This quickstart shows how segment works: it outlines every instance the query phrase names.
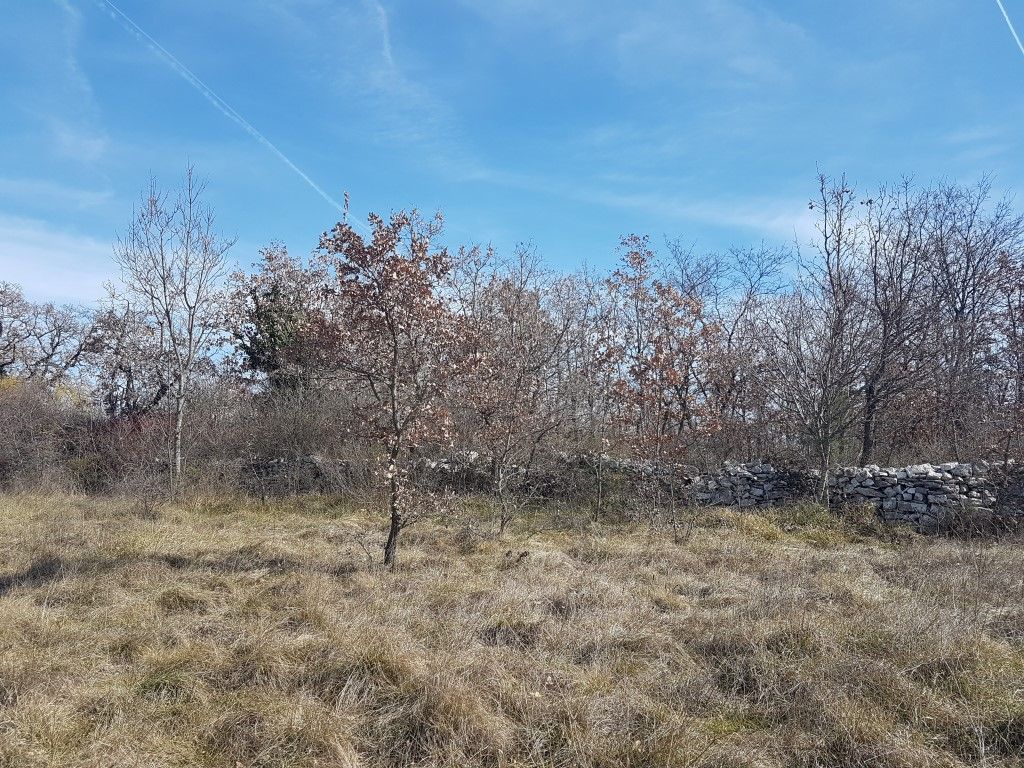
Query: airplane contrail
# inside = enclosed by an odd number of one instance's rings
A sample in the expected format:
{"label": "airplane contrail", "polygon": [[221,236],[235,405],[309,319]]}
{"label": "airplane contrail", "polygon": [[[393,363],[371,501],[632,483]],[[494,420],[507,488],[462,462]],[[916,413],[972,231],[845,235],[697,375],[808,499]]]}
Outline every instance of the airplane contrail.
{"label": "airplane contrail", "polygon": [[995,0],[998,6],[1016,43],[1022,54],[1024,54],[1024,44],[1018,34],[1006,9],[1002,1],[1003,0]]}
{"label": "airplane contrail", "polygon": [[[342,213],[346,212],[345,207],[323,189],[292,161],[274,144],[219,96],[193,72],[122,11],[110,0],[98,0],[102,5],[128,30],[160,56],[172,69],[189,83],[209,102],[224,115],[234,122],[260,143],[273,153],[327,202]],[[355,225],[363,229],[361,222],[354,220]]]}

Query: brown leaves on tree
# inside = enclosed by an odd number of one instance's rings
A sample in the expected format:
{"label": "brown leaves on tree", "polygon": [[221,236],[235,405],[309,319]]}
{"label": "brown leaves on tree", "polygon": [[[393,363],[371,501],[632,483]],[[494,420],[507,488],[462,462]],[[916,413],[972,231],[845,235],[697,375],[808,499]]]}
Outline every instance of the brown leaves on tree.
{"label": "brown leaves on tree", "polygon": [[618,336],[610,349],[619,371],[614,390],[619,404],[619,419],[625,430],[624,439],[641,457],[677,460],[686,457],[690,445],[698,438],[713,433],[718,427],[714,411],[707,405],[701,388],[702,374],[710,369],[718,326],[706,317],[703,304],[699,299],[687,295],[653,274],[654,256],[647,238],[634,235],[622,239],[622,265],[612,273],[607,285],[619,310]]}
{"label": "brown leaves on tree", "polygon": [[414,211],[394,213],[388,221],[374,214],[369,217],[372,232],[367,240],[344,220],[321,238],[320,249],[323,261],[333,275],[328,310],[320,319],[317,336],[339,371],[365,387],[369,395],[360,405],[367,436],[379,443],[384,454],[384,474],[388,487],[391,528],[385,561],[393,564],[398,532],[408,521],[407,513],[412,510],[405,491],[411,452],[425,444],[442,445],[450,441],[450,419],[442,397],[473,362],[466,354],[466,326],[448,305],[441,293],[452,262],[446,249],[432,247],[432,240],[442,231],[441,215],[425,220]]}

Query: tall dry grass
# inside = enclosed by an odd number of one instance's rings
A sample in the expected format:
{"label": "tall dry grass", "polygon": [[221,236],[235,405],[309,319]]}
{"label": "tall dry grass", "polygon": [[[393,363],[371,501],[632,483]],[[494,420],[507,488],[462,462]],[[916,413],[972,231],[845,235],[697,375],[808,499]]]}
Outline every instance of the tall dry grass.
{"label": "tall dry grass", "polygon": [[0,766],[225,766],[232,768],[287,766],[1021,766],[1024,738],[1024,551],[1019,543],[928,539],[833,517],[811,508],[756,514],[707,512],[685,540],[645,528],[587,526],[571,531],[534,522],[501,540],[480,535],[472,517],[410,529],[397,571],[374,566],[383,534],[379,520],[314,499],[266,507],[228,500],[152,507],[82,498],[21,496],[0,498]]}

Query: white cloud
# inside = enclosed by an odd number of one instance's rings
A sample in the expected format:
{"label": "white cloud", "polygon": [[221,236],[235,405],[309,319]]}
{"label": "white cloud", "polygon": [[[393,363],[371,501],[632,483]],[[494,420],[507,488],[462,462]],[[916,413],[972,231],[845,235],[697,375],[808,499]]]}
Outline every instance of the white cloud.
{"label": "white cloud", "polygon": [[82,19],[80,11],[67,0],[58,0],[58,4],[64,12],[63,47],[60,54],[64,70],[66,95],[49,120],[57,152],[87,164],[94,163],[102,157],[107,147],[107,137],[99,122],[99,109],[90,80],[81,65],[78,56],[78,48],[81,35]]}
{"label": "white cloud", "polygon": [[615,46],[623,75],[629,78],[656,81],[688,79],[701,72],[712,83],[761,84],[787,82],[792,76],[792,62],[796,53],[808,40],[801,26],[764,9],[758,9],[730,0],[700,0],[686,3],[655,2],[643,12],[623,19],[622,31],[617,35]]}
{"label": "white cloud", "polygon": [[345,90],[350,93],[352,86],[368,87],[374,114],[383,130],[378,134],[394,144],[405,146],[412,145],[432,153],[443,162],[459,162],[465,160],[465,153],[458,140],[459,131],[452,107],[439,98],[423,79],[410,74],[412,67],[401,60],[401,51],[396,52],[393,44],[391,18],[387,9],[379,0],[364,0],[364,15],[354,20],[363,29],[369,28],[374,34],[368,41],[372,47],[348,77]]}
{"label": "white cloud", "polygon": [[61,302],[85,302],[99,298],[104,294],[103,283],[116,276],[111,256],[112,250],[111,244],[102,242],[94,238],[55,228],[43,221],[16,217],[0,216],[0,272],[6,281],[20,284],[28,296],[34,299]]}
{"label": "white cloud", "polygon": [[50,124],[55,150],[63,156],[88,164],[94,164],[104,156],[109,144],[106,133],[86,124],[74,124],[58,118],[50,118]]}
{"label": "white cloud", "polygon": [[804,245],[813,241],[817,233],[814,227],[814,221],[805,200],[754,197],[707,199],[696,200],[653,193],[620,193],[595,190],[581,194],[585,200],[615,208],[638,210],[674,221],[695,223],[719,228],[744,230],[765,238]]}
{"label": "white cloud", "polygon": [[554,34],[568,44],[604,47],[612,54],[620,77],[634,83],[688,82],[707,85],[776,83],[790,80],[798,53],[811,41],[799,23],[784,18],[763,5],[737,0],[636,0],[599,4],[577,0],[546,2],[539,0],[460,0],[466,6],[501,29],[528,28]]}
{"label": "white cloud", "polygon": [[83,17],[78,7],[67,0],[56,0],[56,3],[30,3],[18,13],[5,14],[4,24],[0,26],[0,42],[5,60],[0,65],[17,73],[12,79],[11,95],[17,110],[35,122],[38,133],[49,140],[53,155],[69,158],[89,166],[102,158],[108,145],[93,87],[79,59]]}
{"label": "white cloud", "polygon": [[79,188],[41,179],[17,178],[0,177],[0,198],[9,198],[21,204],[40,202],[54,209],[68,208],[81,210],[97,208],[114,201],[114,195],[111,190],[96,190]]}
{"label": "white cloud", "polygon": [[[407,149],[415,153],[417,159],[441,166],[459,168],[472,164],[455,110],[431,84],[429,68],[417,57],[418,51],[396,43],[395,29],[404,23],[399,10],[383,0],[356,0],[340,3],[329,0],[252,0],[288,40],[288,50],[300,51],[305,60],[304,68],[313,77],[324,82],[327,101],[334,100],[344,114],[353,116],[340,131],[343,136],[358,129],[360,136],[388,147],[388,151]],[[250,16],[252,5],[239,5],[239,12]]]}
{"label": "white cloud", "polygon": [[[668,225],[693,224],[728,230],[741,230],[760,238],[791,244],[807,245],[817,238],[813,215],[805,198],[772,196],[745,196],[706,198],[686,197],[668,189],[680,189],[679,179],[667,180],[663,178],[608,174],[588,179],[564,179],[514,172],[490,170],[481,172],[473,177],[475,181],[563,198],[567,200],[663,218]],[[628,191],[641,187],[644,191]]]}
{"label": "white cloud", "polygon": [[387,69],[392,73],[397,73],[397,68],[395,62],[391,45],[390,19],[386,10],[382,4],[377,0],[370,0],[369,6],[378,26],[378,33],[380,38],[381,48],[381,54]]}
{"label": "white cloud", "polygon": [[618,13],[610,8],[598,8],[595,3],[584,0],[562,0],[555,2],[548,0],[458,0],[461,4],[496,26],[503,28],[519,28],[544,29],[572,42],[583,42],[607,30],[609,17]]}
{"label": "white cloud", "polygon": [[77,55],[77,49],[82,21],[81,12],[67,0],[57,0],[57,4],[64,11],[65,23],[62,30],[63,48],[61,61],[66,71],[66,75],[71,86],[85,95],[91,98],[92,94],[91,84],[78,62]]}

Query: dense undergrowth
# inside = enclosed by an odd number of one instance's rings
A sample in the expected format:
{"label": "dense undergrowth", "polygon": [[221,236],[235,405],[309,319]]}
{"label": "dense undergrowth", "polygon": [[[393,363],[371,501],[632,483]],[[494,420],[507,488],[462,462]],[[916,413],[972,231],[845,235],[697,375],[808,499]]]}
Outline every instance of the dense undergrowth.
{"label": "dense undergrowth", "polygon": [[44,766],[408,766],[892,766],[1021,765],[1024,741],[1024,549],[1019,542],[927,538],[855,517],[840,520],[814,506],[754,513],[703,511],[682,534],[638,525],[561,524],[559,515],[535,514],[498,539],[470,508],[444,524],[424,523],[408,530],[395,571],[376,566],[383,533],[380,519],[321,498],[265,506],[229,499],[154,506],[69,497],[0,497],[0,767]]}

